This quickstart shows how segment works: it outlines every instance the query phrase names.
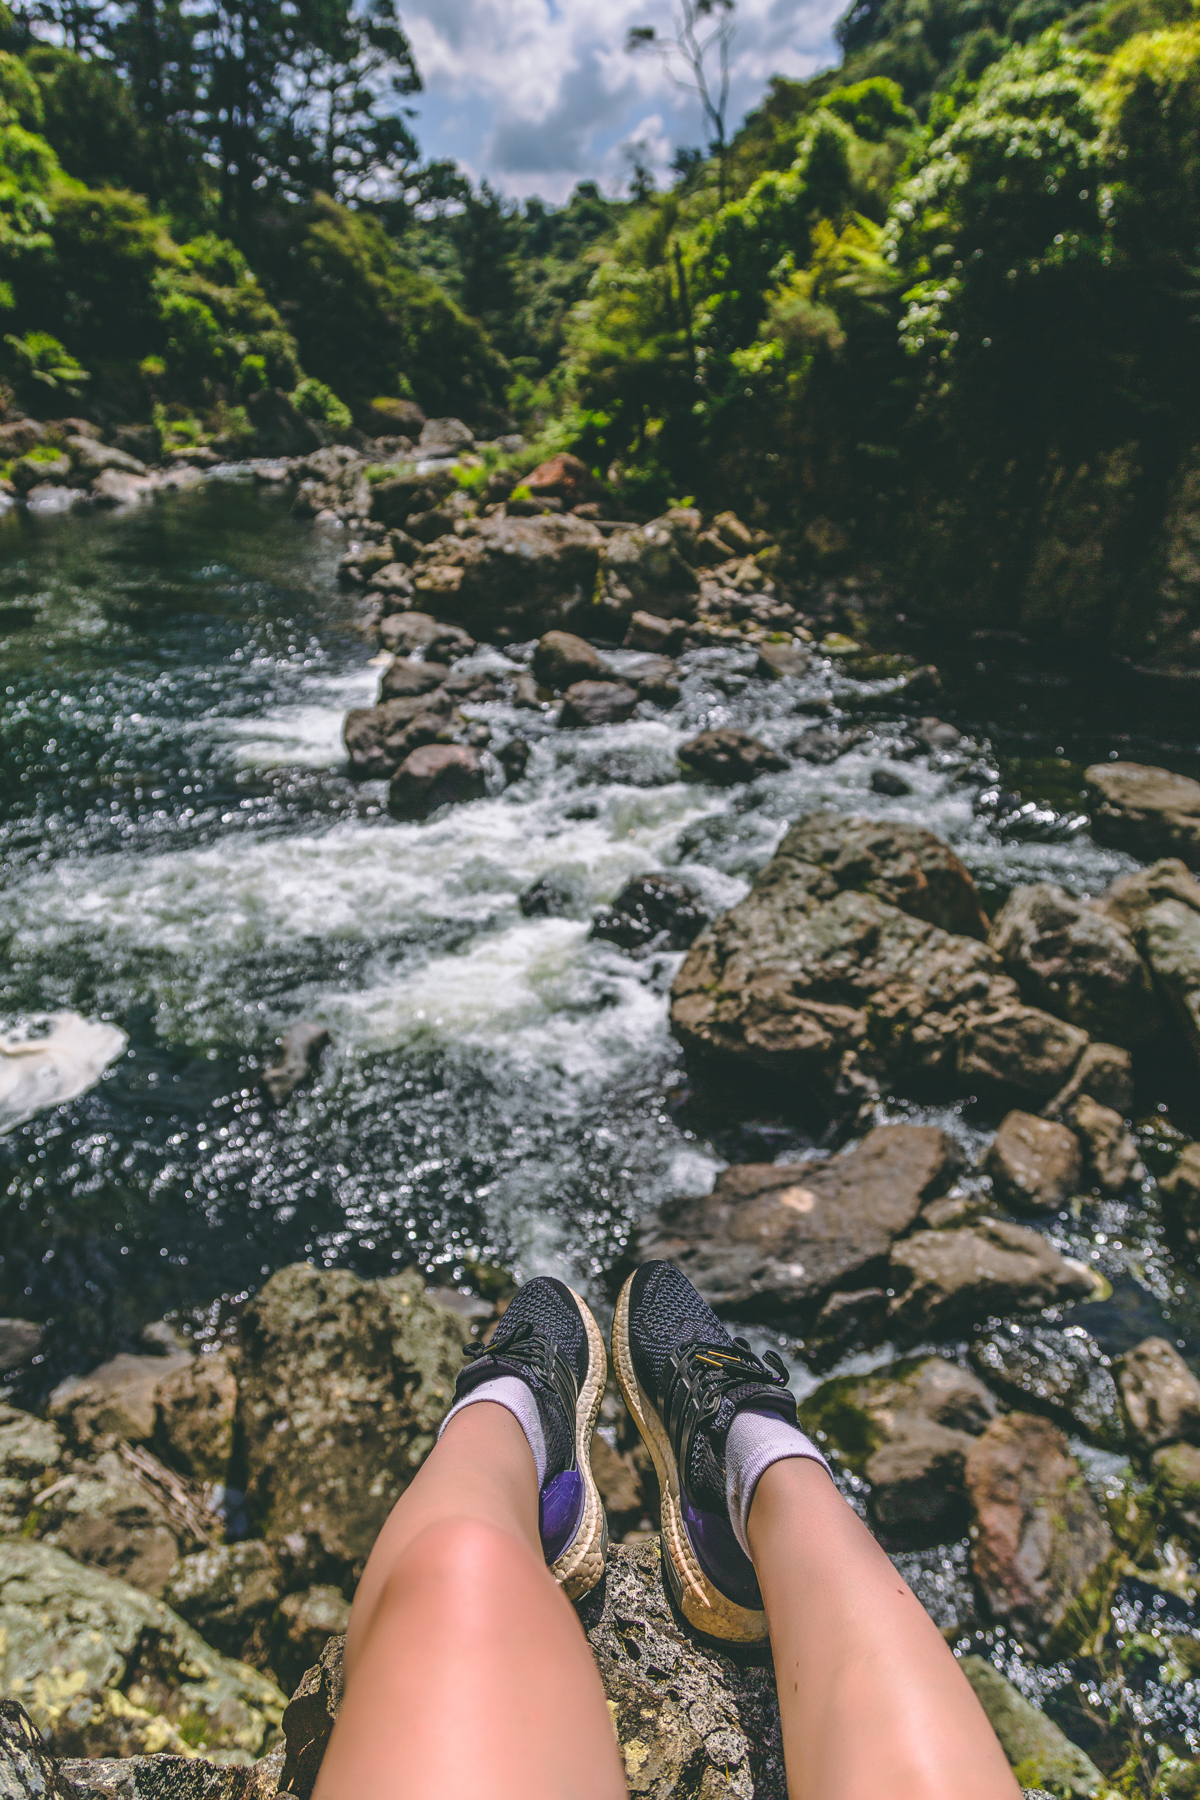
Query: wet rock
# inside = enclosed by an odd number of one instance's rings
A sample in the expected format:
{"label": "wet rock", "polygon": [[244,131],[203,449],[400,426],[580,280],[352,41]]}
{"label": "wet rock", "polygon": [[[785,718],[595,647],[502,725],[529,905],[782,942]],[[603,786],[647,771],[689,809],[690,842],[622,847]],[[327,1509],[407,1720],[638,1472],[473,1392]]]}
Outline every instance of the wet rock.
{"label": "wet rock", "polygon": [[7,461],[25,454],[37,444],[44,443],[47,438],[46,427],[39,421],[27,418],[12,421],[0,426],[0,459]]}
{"label": "wet rock", "polygon": [[811,729],[803,732],[787,746],[789,753],[807,762],[820,766],[825,766],[840,758],[864,740],[868,734],[863,730],[855,729],[844,732],[816,729]]}
{"label": "wet rock", "polygon": [[673,654],[682,647],[689,626],[684,619],[664,618],[638,609],[631,616],[623,641],[624,647],[647,652]]}
{"label": "wet rock", "polygon": [[162,1503],[115,1451],[106,1451],[92,1464],[81,1464],[46,1490],[46,1498],[35,1497],[25,1530],[91,1568],[101,1569],[152,1595],[161,1595],[180,1552],[180,1540]]}
{"label": "wet rock", "polygon": [[623,682],[610,680],[578,680],[567,688],[559,722],[564,727],[583,728],[623,722],[632,716],[638,701],[637,691]]}
{"label": "wet rock", "polygon": [[902,797],[912,793],[911,784],[897,772],[889,769],[877,768],[871,775],[871,787],[873,792],[890,797]]}
{"label": "wet rock", "polygon": [[1139,945],[1153,971],[1174,1023],[1196,1066],[1200,1067],[1200,911],[1177,900],[1163,900],[1151,907],[1144,916],[1138,934]]}
{"label": "wet rock", "polygon": [[957,747],[962,741],[962,734],[952,725],[933,717],[923,717],[912,730],[912,736],[921,747],[931,752],[948,751]]}
{"label": "wet rock", "polygon": [[960,1658],[960,1665],[979,1700],[1009,1762],[1021,1782],[1047,1789],[1057,1796],[1088,1797],[1099,1793],[1104,1780],[1092,1761],[1044,1713],[1030,1703],[1002,1674],[983,1658],[973,1655]]}
{"label": "wet rock", "polygon": [[146,476],[145,462],[122,450],[82,436],[72,435],[66,438],[65,445],[77,469],[90,479],[106,470],[116,470],[136,476]]}
{"label": "wet rock", "polygon": [[285,1757],[279,1781],[279,1794],[293,1796],[298,1800],[309,1800],[343,1697],[343,1663],[344,1639],[335,1636],[325,1646],[316,1663],[304,1673],[283,1714]]}
{"label": "wet rock", "polygon": [[436,419],[427,419],[421,429],[416,448],[421,457],[452,457],[473,449],[475,440],[472,431],[458,419],[448,417]]}
{"label": "wet rock", "polygon": [[163,1603],[44,1544],[10,1539],[0,1542],[0,1689],[26,1706],[35,1724],[58,1755],[101,1757],[165,1751],[184,1756],[217,1750],[259,1755],[279,1724],[285,1699],[271,1681],[251,1668],[223,1659]]}
{"label": "wet rock", "polygon": [[56,454],[24,455],[12,464],[11,479],[19,492],[29,492],[41,483],[57,485],[68,482],[72,473],[71,458],[61,451]]}
{"label": "wet rock", "polygon": [[1169,1220],[1191,1248],[1200,1245],[1200,1144],[1193,1143],[1185,1146],[1173,1169],[1159,1182],[1159,1192],[1163,1196]]}
{"label": "wet rock", "polygon": [[347,1273],[295,1265],[274,1275],[243,1313],[239,1425],[245,1446],[248,1515],[261,1536],[273,1544],[285,1543],[296,1566],[311,1581],[327,1581],[331,1574],[358,1573],[387,1514],[431,1447],[437,1427],[448,1408],[470,1326],[455,1313],[430,1302],[412,1272],[366,1283]]}
{"label": "wet rock", "polygon": [[415,585],[411,572],[398,561],[388,565],[371,578],[367,595],[368,602],[378,606],[382,615],[379,627],[380,638],[385,647],[394,649],[400,654],[406,653],[398,641],[398,635],[394,627],[386,622],[399,614],[404,613],[410,604],[415,593]]}
{"label": "wet rock", "polygon": [[531,753],[531,746],[526,740],[519,738],[512,738],[502,745],[496,753],[498,761],[503,769],[507,781],[510,785],[521,779],[526,771]]}
{"label": "wet rock", "polygon": [[157,1394],[156,1446],[170,1464],[197,1480],[220,1484],[227,1480],[232,1456],[237,1399],[237,1383],[228,1353],[220,1350],[195,1357],[160,1384]]}
{"label": "wet rock", "polygon": [[602,491],[594,475],[580,459],[568,453],[559,453],[541,464],[524,478],[524,483],[535,497],[556,497],[568,508],[587,502]]}
{"label": "wet rock", "polygon": [[1125,1355],[1118,1366],[1118,1379],[1130,1437],[1145,1452],[1181,1439],[1200,1444],[1200,1382],[1173,1346],[1161,1338],[1148,1338]]}
{"label": "wet rock", "polygon": [[992,1179],[994,1193],[1004,1205],[1015,1211],[1057,1211],[1068,1196],[1077,1190],[1083,1168],[1079,1139],[1066,1127],[1015,1109],[1006,1116],[990,1149],[985,1166]]}
{"label": "wet rock", "polygon": [[349,551],[338,560],[338,579],[363,585],[369,582],[371,578],[395,562],[395,553],[389,541],[360,545]]}
{"label": "wet rock", "polygon": [[349,1622],[350,1604],[337,1588],[321,1584],[284,1597],[279,1608],[279,1634],[273,1658],[287,1681],[299,1681],[305,1671],[317,1661],[330,1639],[344,1635]]}
{"label": "wet rock", "polygon": [[327,1028],[317,1023],[302,1021],[287,1028],[279,1039],[282,1053],[279,1062],[263,1067],[260,1083],[275,1105],[281,1105],[297,1087],[313,1076],[318,1070],[322,1056],[331,1043],[331,1037]]}
{"label": "wet rock", "polygon": [[1159,902],[1173,900],[1200,912],[1200,884],[1184,862],[1177,858],[1163,859],[1120,879],[1098,897],[1094,904],[1136,937],[1148,911]]}
{"label": "wet rock", "polygon": [[38,1489],[53,1482],[61,1472],[65,1456],[63,1437],[52,1423],[10,1406],[0,1404],[0,1537],[20,1531]]}
{"label": "wet rock", "polygon": [[1188,1443],[1178,1442],[1156,1450],[1151,1459],[1151,1469],[1155,1490],[1175,1527],[1181,1531],[1190,1546],[1200,1547],[1200,1448]]}
{"label": "wet rock", "polygon": [[811,653],[805,645],[795,639],[776,641],[769,639],[759,644],[756,673],[769,679],[779,679],[801,675],[807,670],[811,661]]}
{"label": "wet rock", "polygon": [[1046,1654],[1055,1639],[1076,1630],[1088,1611],[1089,1589],[1093,1589],[1114,1549],[1112,1536],[1060,1431],[1045,1419],[1016,1412],[992,1421],[982,1436],[972,1441],[966,1461],[966,1481],[973,1509],[972,1574],[994,1620],[1007,1626],[1024,1642]]}
{"label": "wet rock", "polygon": [[[81,503],[83,496],[80,491],[66,486],[43,480],[26,491],[25,500],[28,511],[37,514],[52,514],[64,512]],[[118,484],[135,482],[137,478],[118,475],[99,477],[98,488],[101,482]],[[104,504],[107,495],[102,492],[94,496]],[[116,505],[118,500],[114,499],[109,502]],[[136,497],[123,495],[121,499]]]}
{"label": "wet rock", "polygon": [[273,1550],[261,1540],[248,1540],[233,1544],[211,1546],[180,1559],[171,1572],[162,1596],[165,1602],[209,1643],[225,1655],[242,1658],[252,1646],[256,1635],[262,1638],[281,1598],[281,1571]]}
{"label": "wet rock", "polygon": [[43,1327],[32,1321],[13,1318],[0,1318],[0,1373],[9,1373],[27,1365],[38,1351],[44,1334]]}
{"label": "wet rock", "polygon": [[995,920],[988,939],[1029,1001],[1102,1039],[1130,1048],[1150,1040],[1161,1026],[1161,1014],[1149,973],[1129,933],[1104,911],[1076,899],[1052,883],[1041,883],[1015,890]]}
{"label": "wet rock", "polygon": [[824,1368],[849,1351],[877,1344],[887,1336],[888,1296],[881,1286],[832,1293],[820,1308],[812,1324],[804,1327],[804,1353],[814,1368]]}
{"label": "wet rock", "polygon": [[513,704],[517,709],[543,711],[544,705],[536,681],[532,675],[522,672],[516,678],[513,689]]}
{"label": "wet rock", "polygon": [[1200,782],[1152,766],[1122,761],[1093,764],[1084,773],[1090,802],[1093,834],[1097,840],[1143,857],[1180,857],[1190,868],[1200,868]]}
{"label": "wet rock", "polygon": [[417,612],[403,612],[390,615],[380,627],[381,637],[385,637],[386,645],[400,656],[409,657],[419,654],[434,663],[450,663],[469,655],[476,649],[476,641],[458,627]]}
{"label": "wet rock", "polygon": [[89,1454],[113,1447],[121,1438],[132,1443],[149,1443],[154,1435],[159,1394],[168,1379],[192,1363],[188,1354],[171,1356],[138,1356],[121,1353],[85,1376],[69,1376],[52,1391],[48,1404],[49,1415],[76,1448]]}
{"label": "wet rock", "polygon": [[565,691],[577,682],[604,682],[613,679],[607,661],[585,640],[567,631],[552,631],[543,635],[535,647],[532,662],[533,673],[539,683],[556,691]]}
{"label": "wet rock", "polygon": [[1132,1059],[1129,1052],[1112,1045],[1089,1043],[1064,1086],[1042,1109],[1042,1116],[1059,1120],[1068,1117],[1081,1095],[1086,1095],[1122,1114],[1128,1113],[1133,1106],[1134,1082]]}
{"label": "wet rock", "polygon": [[640,527],[618,531],[608,539],[601,558],[598,615],[626,623],[637,610],[670,619],[689,619],[695,616],[698,583],[694,571],[677,546],[675,529],[669,519],[658,519]]}
{"label": "wet rock", "polygon": [[709,915],[695,890],[676,878],[661,874],[650,874],[633,878],[621,891],[611,906],[600,913],[593,924],[590,935],[616,944],[625,949],[682,949],[688,946],[708,921]]}
{"label": "wet rock", "polygon": [[380,704],[391,700],[426,695],[443,684],[450,672],[446,665],[430,661],[396,658],[384,672],[381,683]]}
{"label": "wet rock", "polygon": [[116,469],[106,469],[92,481],[89,491],[95,503],[112,508],[136,504],[151,497],[155,491],[154,484],[148,477],[140,476]]}
{"label": "wet rock", "polygon": [[1119,1194],[1143,1175],[1137,1144],[1120,1113],[1084,1095],[1071,1111],[1072,1125],[1082,1143],[1087,1181],[1107,1194]]}
{"label": "wet rock", "polygon": [[669,657],[648,654],[627,662],[621,673],[621,679],[635,686],[640,697],[666,707],[675,705],[681,697],[677,668]]}
{"label": "wet rock", "polygon": [[1084,1265],[1061,1256],[1045,1239],[1030,1229],[1000,1220],[983,1220],[972,1226],[936,1232],[918,1232],[894,1245],[891,1257],[891,1285],[898,1289],[889,1309],[893,1328],[914,1338],[943,1333],[1006,1312],[1039,1310],[1050,1305],[1092,1297],[1097,1292],[1097,1280]]}
{"label": "wet rock", "polygon": [[1088,1044],[1086,1033],[1036,1008],[1010,1004],[991,1012],[978,1012],[965,1022],[957,1047],[957,1072],[964,1083],[1001,1092],[1016,1092],[1043,1100],[1063,1090]]}
{"label": "wet rock", "polygon": [[448,741],[464,722],[453,706],[451,697],[441,690],[427,695],[389,701],[378,707],[349,709],[344,722],[343,738],[354,773],[364,778],[391,776],[412,751],[430,743]]}
{"label": "wet rock", "polygon": [[950,1179],[957,1165],[953,1142],[934,1127],[897,1125],[875,1128],[854,1150],[831,1158],[792,1165],[738,1164],[720,1173],[711,1195],[669,1201],[634,1230],[625,1258],[629,1266],[659,1258],[678,1264],[712,1306],[745,1317],[778,1318],[815,1310],[817,1302],[833,1288],[846,1287],[873,1267],[883,1268],[895,1239],[915,1223],[923,1200]]}
{"label": "wet rock", "polygon": [[496,639],[501,630],[519,638],[580,622],[589,614],[604,538],[593,524],[571,515],[528,518],[496,517],[480,521],[474,536],[446,540],[428,549],[416,566],[416,591],[423,609],[437,616],[453,618],[478,638]]}
{"label": "wet rock", "polygon": [[443,805],[464,803],[486,796],[486,776],[478,749],[460,744],[428,744],[411,752],[393,776],[389,787],[388,808],[394,817],[407,820],[423,819]]}
{"label": "wet rock", "polygon": [[787,758],[748,733],[736,728],[726,727],[702,732],[681,746],[678,752],[680,761],[694,774],[709,782],[723,786],[752,780],[764,773],[781,771],[788,767]]}
{"label": "wet rock", "polygon": [[552,876],[542,876],[519,896],[518,904],[523,915],[528,918],[559,917],[570,913],[577,903],[578,896],[570,885]]}
{"label": "wet rock", "polygon": [[1069,1431],[1076,1432],[1101,1448],[1116,1451],[1123,1447],[1124,1437],[1117,1387],[1107,1355],[1082,1326],[1073,1324],[1061,1330],[1035,1323],[1012,1322],[974,1340],[969,1353],[972,1364],[991,1388],[1014,1407],[1044,1413]]}

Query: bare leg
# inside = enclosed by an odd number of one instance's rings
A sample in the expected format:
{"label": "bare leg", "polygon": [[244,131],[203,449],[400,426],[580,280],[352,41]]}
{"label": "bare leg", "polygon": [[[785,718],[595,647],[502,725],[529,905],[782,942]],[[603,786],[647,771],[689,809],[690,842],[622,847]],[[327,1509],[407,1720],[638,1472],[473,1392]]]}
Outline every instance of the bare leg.
{"label": "bare leg", "polygon": [[511,1414],[498,1405],[482,1401],[456,1417],[394,1509],[375,1544],[354,1601],[347,1639],[345,1699],[315,1789],[314,1800],[527,1800],[624,1800],[626,1788],[616,1740],[592,1654],[572,1608],[546,1568],[538,1534],[537,1477],[526,1438]]}
{"label": "bare leg", "polygon": [[936,1627],[870,1534],[817,1463],[792,1458],[770,1466],[760,1480],[749,1513],[748,1534],[769,1620],[791,1800],[1018,1800],[1020,1791],[974,1693]]}

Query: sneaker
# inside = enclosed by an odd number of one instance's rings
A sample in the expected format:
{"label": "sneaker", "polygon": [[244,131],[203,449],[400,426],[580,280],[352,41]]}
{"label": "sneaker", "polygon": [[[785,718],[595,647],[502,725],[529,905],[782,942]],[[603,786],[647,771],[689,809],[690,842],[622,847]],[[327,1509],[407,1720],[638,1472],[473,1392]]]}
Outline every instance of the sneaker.
{"label": "sneaker", "polygon": [[666,1262],[650,1262],[639,1267],[623,1286],[615,1311],[612,1346],[615,1369],[625,1401],[654,1462],[660,1488],[662,1560],[669,1591],[685,1621],[703,1636],[722,1644],[756,1645],[767,1640],[767,1622],[754,1568],[733,1533],[726,1502],[725,1443],[734,1414],[744,1406],[775,1410],[795,1425],[796,1406],[782,1361],[769,1351],[767,1363],[754,1354],[744,1339],[733,1339],[684,1274]]}
{"label": "sneaker", "polygon": [[522,1286],[504,1313],[490,1342],[465,1348],[470,1365],[459,1377],[454,1398],[461,1399],[482,1383],[500,1376],[517,1376],[531,1389],[536,1401],[546,1448],[546,1469],[539,1496],[539,1526],[546,1562],[570,1599],[577,1600],[595,1586],[604,1571],[608,1524],[590,1463],[591,1442],[607,1379],[607,1362],[602,1334],[587,1304],[561,1280],[538,1277]]}

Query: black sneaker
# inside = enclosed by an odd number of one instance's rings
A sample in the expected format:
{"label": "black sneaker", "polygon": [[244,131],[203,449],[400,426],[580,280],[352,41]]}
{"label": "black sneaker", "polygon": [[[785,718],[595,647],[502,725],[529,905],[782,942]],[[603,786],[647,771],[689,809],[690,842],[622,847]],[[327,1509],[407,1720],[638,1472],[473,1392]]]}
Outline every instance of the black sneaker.
{"label": "black sneaker", "polygon": [[570,1599],[577,1600],[595,1586],[603,1572],[607,1540],[607,1521],[590,1463],[591,1442],[607,1378],[607,1361],[601,1331],[585,1302],[561,1280],[537,1277],[520,1288],[501,1318],[490,1343],[467,1347],[463,1353],[472,1363],[458,1378],[454,1397],[459,1400],[483,1382],[501,1376],[515,1376],[525,1382],[536,1399],[546,1447],[546,1470],[539,1497],[539,1526],[546,1562]]}
{"label": "black sneaker", "polygon": [[744,1406],[775,1410],[795,1425],[796,1406],[782,1361],[771,1352],[763,1363],[744,1340],[733,1339],[687,1278],[668,1262],[650,1262],[637,1269],[622,1288],[613,1321],[613,1359],[623,1396],[653,1460],[660,1485],[662,1561],[669,1589],[685,1621],[704,1636],[720,1642],[753,1645],[767,1640],[767,1622],[753,1565],[736,1540],[726,1505],[725,1444],[734,1414]]}

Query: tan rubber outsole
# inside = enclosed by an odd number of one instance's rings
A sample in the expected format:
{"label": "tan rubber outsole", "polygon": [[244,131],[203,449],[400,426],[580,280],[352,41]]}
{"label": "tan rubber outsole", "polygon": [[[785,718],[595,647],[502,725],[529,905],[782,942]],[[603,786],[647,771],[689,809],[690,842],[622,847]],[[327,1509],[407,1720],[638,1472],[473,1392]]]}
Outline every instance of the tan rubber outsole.
{"label": "tan rubber outsole", "polygon": [[591,1443],[607,1379],[607,1358],[602,1333],[586,1302],[572,1289],[572,1294],[581,1312],[588,1343],[588,1369],[576,1409],[576,1461],[584,1481],[585,1501],[580,1526],[573,1541],[550,1568],[569,1599],[576,1602],[598,1583],[603,1573],[608,1540],[607,1519],[590,1464]]}
{"label": "tan rubber outsole", "polygon": [[697,1561],[683,1522],[679,1470],[670,1439],[655,1407],[644,1393],[636,1375],[629,1344],[629,1298],[632,1274],[623,1286],[615,1310],[612,1340],[613,1360],[621,1392],[654,1463],[661,1494],[661,1534],[664,1570],[682,1616],[696,1631],[718,1642],[749,1647],[765,1643],[769,1639],[766,1613],[741,1607],[715,1588]]}

